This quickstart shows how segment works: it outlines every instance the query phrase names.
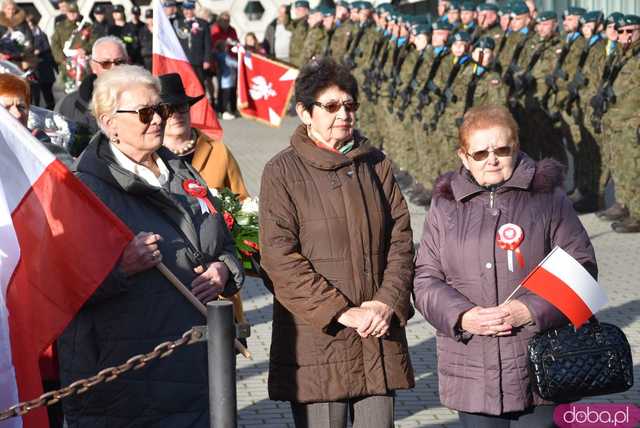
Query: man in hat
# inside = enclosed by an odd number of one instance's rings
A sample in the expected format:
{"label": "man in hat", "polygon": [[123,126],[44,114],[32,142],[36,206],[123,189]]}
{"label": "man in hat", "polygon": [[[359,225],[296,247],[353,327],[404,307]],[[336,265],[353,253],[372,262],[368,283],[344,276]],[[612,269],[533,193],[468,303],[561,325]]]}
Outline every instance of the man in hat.
{"label": "man in hat", "polygon": [[309,30],[305,39],[304,46],[301,53],[299,66],[302,67],[315,57],[330,55],[331,40],[335,26],[335,10],[329,6],[321,5],[312,11],[308,18],[308,22]]}
{"label": "man in hat", "polygon": [[140,49],[137,28],[126,21],[124,5],[114,5],[112,12],[113,23],[109,28],[109,34],[119,38],[123,41],[127,48],[128,55],[132,63],[141,64],[142,62],[140,54]]}
{"label": "man in hat", "polygon": [[96,4],[93,9],[93,16],[92,20],[93,22],[92,26],[92,30],[93,36],[97,39],[106,36],[108,33],[110,24],[106,18],[105,11],[105,6],[102,4]]}
{"label": "man in hat", "polygon": [[141,10],[139,6],[137,5],[133,5],[131,9],[131,19],[130,23],[135,27],[139,34],[140,31],[145,25],[141,18]]}
{"label": "man in hat", "polygon": [[286,30],[291,31],[290,47],[289,52],[290,62],[297,67],[301,67],[302,57],[302,52],[308,31],[309,31],[308,19],[310,7],[309,6],[309,2],[305,0],[298,0],[293,3],[294,7],[294,19],[289,21],[286,26]]}
{"label": "man in hat", "polygon": [[66,19],[59,22],[56,26],[51,41],[51,49],[56,63],[64,70],[64,66],[68,56],[64,53],[65,43],[70,42],[68,48],[74,50],[80,55],[86,55],[91,49],[95,37],[90,30],[88,25],[83,25],[83,28],[78,28],[82,21],[82,17],[79,13],[78,7],[76,3],[68,3],[66,11]]}
{"label": "man in hat", "polygon": [[500,26],[498,20],[498,9],[497,5],[490,3],[482,3],[477,6],[477,22],[480,29],[479,32],[478,37],[492,37],[494,40],[499,41],[503,35],[503,31]]}
{"label": "man in hat", "polygon": [[162,3],[164,14],[169,18],[170,22],[172,22],[179,17],[177,2],[174,0],[164,0]]}
{"label": "man in hat", "polygon": [[460,28],[471,35],[473,41],[475,41],[475,37],[477,36],[477,30],[478,26],[476,21],[477,17],[476,4],[472,1],[465,1],[461,4],[460,15]]}
{"label": "man in hat", "polygon": [[461,8],[460,3],[456,0],[450,0],[446,13],[446,21],[451,24],[455,32],[459,28],[461,24],[460,19]]}
{"label": "man in hat", "polygon": [[152,47],[153,37],[153,9],[147,9],[145,12],[145,26],[141,29],[139,33],[140,47],[140,51],[144,66],[148,71],[152,71],[152,57],[153,51]]}
{"label": "man in hat", "polygon": [[179,17],[173,22],[173,26],[184,52],[197,75],[204,88],[205,71],[209,70],[211,63],[211,44],[210,29],[207,22],[195,16],[195,2],[191,0],[185,0],[182,4],[182,8],[183,16]]}
{"label": "man in hat", "polygon": [[353,41],[357,31],[357,26],[355,22],[351,21],[350,16],[350,7],[351,7],[347,1],[344,0],[336,2],[335,25],[335,30],[331,39],[331,47],[330,45],[331,56],[338,62],[342,61],[350,46]]}
{"label": "man in hat", "polygon": [[529,28],[531,17],[529,13],[529,9],[524,2],[519,1],[511,4],[510,22],[509,33],[503,48],[497,60],[501,67],[504,78],[509,77],[507,73],[511,73],[510,68],[516,67],[525,46],[532,34]]}

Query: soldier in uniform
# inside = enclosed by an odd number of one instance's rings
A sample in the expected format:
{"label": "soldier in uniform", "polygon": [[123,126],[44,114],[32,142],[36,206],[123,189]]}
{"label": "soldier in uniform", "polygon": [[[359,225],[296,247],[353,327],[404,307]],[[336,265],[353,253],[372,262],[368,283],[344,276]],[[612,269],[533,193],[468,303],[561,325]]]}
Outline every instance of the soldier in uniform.
{"label": "soldier in uniform", "polygon": [[174,21],[173,26],[182,47],[188,59],[195,71],[204,88],[205,71],[209,70],[211,65],[211,49],[212,51],[210,32],[209,26],[207,22],[195,16],[195,2],[188,0],[182,3],[183,16],[178,18]]}
{"label": "soldier in uniform", "polygon": [[127,51],[130,61],[135,64],[142,64],[137,29],[130,23],[126,22],[124,6],[122,5],[115,5],[112,11],[113,23],[109,28],[109,34],[119,38],[122,40],[127,48]]}
{"label": "soldier in uniform", "polygon": [[478,32],[478,25],[476,21],[477,17],[476,4],[472,1],[464,1],[460,7],[460,29],[470,34],[472,38],[472,42],[475,42]]}
{"label": "soldier in uniform", "polygon": [[105,12],[105,6],[102,4],[96,4],[93,9],[93,17],[92,32],[96,40],[109,34],[108,33],[110,24],[106,18]]}
{"label": "soldier in uniform", "polygon": [[309,16],[308,22],[309,24],[309,30],[306,37],[301,55],[301,67],[315,57],[324,56],[330,56],[331,39],[335,28],[335,10],[329,6],[321,5],[313,10]]}
{"label": "soldier in uniform", "polygon": [[309,13],[309,2],[305,0],[299,0],[294,2],[294,9],[295,19],[289,21],[286,26],[287,30],[292,32],[290,42],[290,62],[294,65],[300,68],[302,64],[302,52],[309,27],[307,22]]}
{"label": "soldier in uniform", "polygon": [[[357,29],[356,23],[350,19],[350,9],[351,5],[345,0],[336,2],[335,29],[331,38],[330,51],[332,56],[338,63],[342,62],[344,56],[348,51],[351,43],[353,42]],[[357,2],[353,4],[357,6]]]}
{"label": "soldier in uniform", "polygon": [[477,6],[477,21],[479,29],[478,37],[492,37],[496,42],[496,46],[498,46],[504,32],[500,26],[498,20],[498,8],[495,4],[487,3],[482,3]]}
{"label": "soldier in uniform", "polygon": [[148,8],[145,12],[145,26],[140,30],[139,35],[141,50],[141,56],[145,67],[148,71],[152,71],[152,47],[153,33],[152,35],[153,27],[153,10]]}
{"label": "soldier in uniform", "polygon": [[458,30],[461,24],[460,19],[461,8],[459,2],[456,0],[451,0],[447,8],[446,15],[446,20],[452,27],[454,32]]}
{"label": "soldier in uniform", "polygon": [[56,26],[51,41],[51,47],[52,53],[57,64],[64,70],[64,65],[66,61],[66,56],[63,51],[67,42],[70,41],[69,48],[76,50],[81,54],[89,55],[95,37],[88,31],[84,29],[80,30],[79,25],[82,21],[78,11],[78,7],[76,3],[69,3],[67,7],[66,19],[59,22]]}

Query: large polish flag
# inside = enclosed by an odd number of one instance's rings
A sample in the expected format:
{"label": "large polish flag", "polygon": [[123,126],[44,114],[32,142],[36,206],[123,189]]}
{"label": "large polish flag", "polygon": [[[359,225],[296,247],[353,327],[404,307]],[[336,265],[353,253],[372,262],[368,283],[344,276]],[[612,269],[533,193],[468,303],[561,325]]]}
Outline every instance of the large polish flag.
{"label": "large polish flag", "polygon": [[[187,96],[196,97],[206,93],[196,73],[187,58],[170,21],[165,14],[160,0],[153,0],[153,7],[152,71],[155,76],[171,73],[178,73],[181,77]],[[222,139],[222,130],[215,113],[206,96],[191,107],[190,114],[192,126],[217,139]]]}
{"label": "large polish flag", "polygon": [[556,246],[530,274],[523,282],[522,286],[542,297],[557,308],[578,328],[607,303],[607,297],[605,292],[579,262],[561,248]]}
{"label": "large polish flag", "polygon": [[[35,399],[43,392],[38,360],[41,353],[56,339],[87,299],[93,293],[116,264],[124,248],[132,238],[132,233],[100,200],[3,108],[0,107],[0,412],[22,401]],[[0,423],[1,428],[38,427],[48,427],[46,410],[42,408],[20,417],[15,417]]]}

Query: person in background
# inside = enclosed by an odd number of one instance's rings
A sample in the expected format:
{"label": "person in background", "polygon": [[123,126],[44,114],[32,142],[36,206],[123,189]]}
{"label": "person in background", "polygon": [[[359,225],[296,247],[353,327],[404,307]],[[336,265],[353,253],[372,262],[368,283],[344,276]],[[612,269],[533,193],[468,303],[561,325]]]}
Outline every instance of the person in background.
{"label": "person in background", "polygon": [[267,53],[265,49],[260,45],[256,36],[254,32],[248,32],[244,38],[244,46],[246,50],[250,52],[255,53],[262,55],[266,55]]}
{"label": "person in background", "polygon": [[126,21],[124,6],[122,5],[114,5],[112,12],[113,22],[109,29],[108,34],[120,38],[126,46],[128,57],[131,63],[138,64],[141,62],[140,57],[140,50],[138,34],[138,29],[132,24]]}
{"label": "person in background", "polygon": [[106,18],[105,9],[104,5],[98,4],[93,7],[92,30],[93,36],[97,39],[105,36],[109,34],[110,23]]}
{"label": "person in background", "polygon": [[210,29],[211,37],[211,46],[217,46],[218,41],[222,41],[230,43],[238,43],[239,39],[237,33],[235,29],[230,23],[231,20],[229,11],[223,11],[218,17],[217,21],[212,25]]}
{"label": "person in background", "polygon": [[232,120],[236,118],[237,114],[237,100],[236,96],[237,74],[237,61],[233,55],[228,52],[225,40],[218,40],[214,50],[214,56],[216,60],[218,75],[218,86],[217,111],[223,120]]}
{"label": "person in background", "polygon": [[281,5],[278,9],[278,15],[267,27],[264,38],[263,45],[268,56],[283,62],[289,62],[290,43],[292,34],[286,27],[290,19],[290,6],[286,5]]}
{"label": "person in background", "polygon": [[58,13],[55,17],[54,20],[54,27],[60,23],[61,22],[67,19],[66,13],[67,15],[67,13],[70,0],[59,0],[57,4],[57,9]]}
{"label": "person in background", "polygon": [[139,35],[140,44],[141,48],[140,51],[144,67],[151,72],[152,70],[152,57],[153,51],[152,47],[153,41],[153,9],[147,9],[145,12],[145,26],[140,30]]}
{"label": "person in background", "polygon": [[51,50],[59,69],[58,70],[60,74],[64,73],[67,56],[64,51],[66,43],[71,40],[69,48],[76,51],[79,56],[87,55],[90,51],[95,38],[86,28],[78,32],[77,29],[83,18],[80,14],[77,3],[61,3],[66,5],[65,14],[66,18],[57,23],[51,41]]}
{"label": "person in background", "polygon": [[178,11],[177,2],[174,0],[166,0],[162,3],[163,7],[163,10],[165,14],[169,19],[172,24],[175,20],[181,16]]}
{"label": "person in background", "polygon": [[27,13],[26,19],[31,31],[33,35],[33,52],[39,59],[35,69],[36,81],[31,83],[32,88],[31,101],[32,105],[39,105],[41,94],[44,100],[45,107],[50,110],[54,110],[55,102],[52,88],[55,82],[55,73],[56,65],[51,50],[48,37],[39,26],[39,15],[32,13]]}
{"label": "person in background", "polygon": [[173,27],[177,35],[184,52],[204,87],[205,71],[209,70],[211,62],[211,41],[209,25],[206,21],[196,17],[195,12],[196,2],[191,0],[187,0],[182,3],[182,8],[183,16],[176,19],[173,23]]}
{"label": "person in background", "polygon": [[139,6],[137,5],[133,5],[131,9],[131,19],[130,24],[134,26],[138,32],[145,26],[145,24],[141,18],[141,10]]}

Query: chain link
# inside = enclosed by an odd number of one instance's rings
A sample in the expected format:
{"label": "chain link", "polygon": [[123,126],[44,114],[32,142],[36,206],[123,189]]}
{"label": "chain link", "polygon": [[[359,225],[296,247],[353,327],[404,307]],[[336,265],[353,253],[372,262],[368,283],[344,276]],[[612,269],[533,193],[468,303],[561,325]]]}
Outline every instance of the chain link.
{"label": "chain link", "polygon": [[38,408],[52,405],[69,396],[83,394],[91,388],[103,382],[109,382],[115,379],[120,375],[131,370],[137,370],[143,367],[153,360],[167,357],[173,353],[179,347],[206,340],[206,327],[194,327],[184,333],[180,339],[164,342],[158,345],[150,352],[146,354],[141,354],[131,357],[124,363],[120,365],[103,369],[97,374],[91,377],[78,380],[63,388],[45,393],[35,399],[19,403],[0,413],[0,421],[23,415]]}

